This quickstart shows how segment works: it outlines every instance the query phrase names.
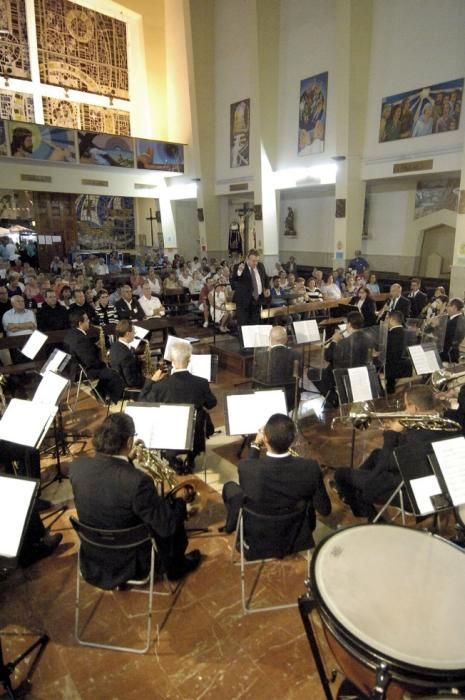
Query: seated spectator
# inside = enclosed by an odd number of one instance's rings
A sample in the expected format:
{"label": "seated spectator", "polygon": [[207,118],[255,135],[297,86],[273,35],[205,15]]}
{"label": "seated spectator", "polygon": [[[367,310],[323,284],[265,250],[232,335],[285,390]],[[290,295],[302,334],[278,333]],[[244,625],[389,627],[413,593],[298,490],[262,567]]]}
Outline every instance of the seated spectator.
{"label": "seated spectator", "polygon": [[121,299],[116,302],[115,306],[120,320],[126,319],[133,320],[142,320],[144,313],[138,302],[133,296],[131,287],[128,285],[123,285],[121,288]]}
{"label": "seated spectator", "polygon": [[144,318],[157,317],[165,316],[165,310],[158,297],[152,295],[150,284],[149,284],[148,280],[143,283],[142,288],[143,295],[139,297],[138,302],[143,312]]}
{"label": "seated spectator", "polygon": [[308,297],[309,301],[323,301],[323,295],[321,290],[316,287],[316,281],[314,277],[310,277],[307,281],[307,285],[306,285]]}
{"label": "seated spectator", "polygon": [[110,274],[114,273],[118,273],[121,272],[121,264],[120,262],[117,254],[111,254],[109,259],[108,266],[109,272]]}
{"label": "seated spectator", "polygon": [[94,303],[95,301],[98,297],[99,292],[103,289],[104,289],[104,284],[102,279],[95,279],[95,284],[92,290],[92,295]]}
{"label": "seated spectator", "polygon": [[99,259],[98,257],[98,262],[95,268],[95,274],[101,276],[110,274],[109,273],[109,268],[105,261],[104,257],[100,257]]}
{"label": "seated spectator", "polygon": [[56,292],[52,289],[48,289],[46,292],[45,300],[41,307],[37,313],[37,326],[39,330],[45,333],[48,331],[63,330],[69,327],[69,321],[68,314],[65,308],[58,303]]}
{"label": "seated spectator", "polygon": [[380,289],[375,273],[370,273],[368,282],[366,286],[372,294],[378,294],[380,293]]}
{"label": "seated spectator", "polygon": [[165,278],[163,282],[163,289],[166,290],[178,290],[180,289],[180,285],[176,277],[176,273],[175,271],[171,271]]}
{"label": "seated spectator", "polygon": [[210,292],[210,310],[214,323],[218,325],[221,333],[228,333],[228,326],[231,316],[231,312],[226,309],[226,304],[227,300],[226,293],[226,289],[225,285],[220,285]]}
{"label": "seated spectator", "polygon": [[[161,279],[156,273],[154,268],[150,266],[148,273],[146,281],[149,283],[152,294],[154,294],[157,296],[161,296],[163,287]],[[141,292],[142,294],[142,289]]]}
{"label": "seated spectator", "polygon": [[[2,319],[3,329],[8,337],[13,337],[25,335],[30,335],[36,330],[37,326],[35,315],[33,311],[25,308],[25,301],[23,297],[15,294],[10,300],[12,308],[4,313]],[[10,353],[13,364],[17,364],[29,361],[17,348],[10,348]]]}
{"label": "seated spectator", "polygon": [[329,274],[325,283],[322,284],[321,289],[324,299],[331,300],[336,300],[342,297],[341,291],[338,285],[334,283],[334,279],[332,274]]}
{"label": "seated spectator", "polygon": [[63,285],[59,294],[59,300],[61,305],[68,311],[73,302],[72,295],[72,291],[70,285]]}
{"label": "seated spectator", "polygon": [[132,267],[130,277],[130,285],[132,290],[135,290],[143,284],[144,278],[140,273],[136,267]]}
{"label": "seated spectator", "polygon": [[101,289],[98,294],[97,302],[95,306],[95,310],[98,320],[98,325],[103,326],[111,324],[117,324],[119,319],[117,311],[115,307],[109,303],[109,292],[105,289]]}
{"label": "seated spectator", "polygon": [[85,266],[81,255],[77,255],[73,263],[73,270],[77,272],[84,272]]}
{"label": "seated spectator", "polygon": [[203,279],[199,270],[194,270],[191,281],[189,284],[189,292],[192,297],[198,297],[202,288],[204,283]]}
{"label": "seated spectator", "polygon": [[29,283],[25,285],[23,296],[25,300],[25,308],[35,311],[37,310],[38,306],[36,299],[42,298],[40,292],[39,288],[35,284]]}
{"label": "seated spectator", "polygon": [[86,313],[91,324],[94,325],[98,325],[98,317],[95,310],[94,306],[86,301],[85,294],[82,289],[76,289],[74,293],[74,300],[69,308],[68,313],[70,314],[76,311],[82,311]]}
{"label": "seated spectator", "polygon": [[207,328],[209,324],[210,314],[210,292],[212,292],[214,288],[215,283],[213,278],[209,276],[205,281],[199,295],[199,310],[202,311],[204,319],[203,326],[205,328]]}
{"label": "seated spectator", "polygon": [[62,262],[58,256],[54,256],[50,264],[50,272],[55,275],[59,275],[61,274],[63,269],[63,265]]}
{"label": "seated spectator", "polygon": [[24,291],[25,286],[20,280],[20,275],[16,272],[9,272],[7,285],[8,295],[11,297],[15,295],[22,295]]}
{"label": "seated spectator", "polygon": [[188,270],[185,265],[181,265],[178,270],[177,278],[180,286],[185,289],[189,289],[189,285],[192,280],[191,276]]}
{"label": "seated spectator", "polygon": [[287,273],[283,270],[279,272],[279,285],[281,289],[286,289],[290,286],[289,285],[287,277]]}
{"label": "seated spectator", "polygon": [[357,296],[359,287],[356,283],[355,278],[351,273],[347,273],[346,276],[344,285],[343,290],[343,298],[351,298]]}

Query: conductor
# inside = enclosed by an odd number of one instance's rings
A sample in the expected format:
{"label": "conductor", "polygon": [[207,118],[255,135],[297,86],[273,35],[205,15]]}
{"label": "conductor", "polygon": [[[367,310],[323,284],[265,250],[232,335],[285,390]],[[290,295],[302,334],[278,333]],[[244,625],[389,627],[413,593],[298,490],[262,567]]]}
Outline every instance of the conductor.
{"label": "conductor", "polygon": [[252,248],[247,255],[246,261],[234,266],[231,284],[234,291],[234,298],[236,305],[236,314],[238,326],[247,325],[257,325],[260,321],[260,308],[265,298],[270,297],[269,279],[264,266],[259,260],[258,252]]}

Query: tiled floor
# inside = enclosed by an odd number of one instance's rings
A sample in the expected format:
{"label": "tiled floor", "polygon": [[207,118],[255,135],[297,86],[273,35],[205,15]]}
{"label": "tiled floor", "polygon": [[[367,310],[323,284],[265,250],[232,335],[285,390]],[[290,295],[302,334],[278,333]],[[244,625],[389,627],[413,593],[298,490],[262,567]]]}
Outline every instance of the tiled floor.
{"label": "tiled floor", "polygon": [[[33,675],[33,684],[26,697],[35,700],[125,700],[147,698],[153,700],[250,699],[323,700],[323,695],[297,609],[243,616],[241,611],[239,569],[231,563],[233,537],[217,532],[225,517],[218,491],[225,480],[234,478],[239,442],[221,432],[210,439],[207,457],[207,487],[199,468],[198,484],[205,506],[200,520],[209,527],[209,533],[192,536],[190,546],[200,548],[204,557],[201,567],[184,581],[177,596],[171,600],[155,598],[155,622],[160,625],[172,605],[157,643],[155,638],[148,655],[140,656],[80,647],[74,639],[74,599],[77,544],[68,521],[73,506],[53,524],[52,530],[63,532],[64,540],[54,555],[25,570],[12,571],[0,584],[0,624],[5,660],[9,661],[32,641],[30,634],[46,631],[50,641]],[[125,592],[103,594],[86,587],[83,603],[84,620],[99,599],[98,612],[87,626],[85,634],[99,636],[114,643],[130,644],[143,641],[140,620],[127,621],[125,614],[137,612],[144,604],[144,596]],[[273,562],[267,565],[256,589],[256,602],[262,604],[296,600],[305,590],[305,560],[300,556],[281,564]],[[298,449],[328,465],[345,465],[349,460],[351,431],[342,425],[332,432],[328,421],[324,424],[304,420]],[[89,431],[105,413],[90,399],[83,397],[73,418],[72,432]],[[333,494],[334,513],[318,525],[318,538],[339,526],[354,522],[344,505]],[[379,442],[379,434],[373,429],[357,435],[356,463]],[[226,389],[236,377],[222,372],[215,390],[220,403],[213,416],[216,426],[223,426],[222,398]],[[45,494],[57,503],[71,498],[68,481],[48,487]],[[25,661],[18,668],[14,683],[25,676],[28,665]],[[257,567],[250,567],[246,579],[250,585]],[[71,448],[75,453],[82,447],[76,442]],[[72,428],[68,415],[65,425]]]}

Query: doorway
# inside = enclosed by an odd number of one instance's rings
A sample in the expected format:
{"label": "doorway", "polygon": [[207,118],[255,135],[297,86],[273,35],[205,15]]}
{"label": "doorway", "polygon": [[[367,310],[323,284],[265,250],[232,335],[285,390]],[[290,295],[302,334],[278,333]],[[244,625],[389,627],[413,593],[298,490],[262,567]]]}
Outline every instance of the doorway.
{"label": "doorway", "polygon": [[[455,228],[444,224],[424,229],[419,268],[419,276],[445,276],[449,277],[453,258],[455,235]],[[430,273],[434,271],[431,267],[433,254],[437,261],[435,274]]]}

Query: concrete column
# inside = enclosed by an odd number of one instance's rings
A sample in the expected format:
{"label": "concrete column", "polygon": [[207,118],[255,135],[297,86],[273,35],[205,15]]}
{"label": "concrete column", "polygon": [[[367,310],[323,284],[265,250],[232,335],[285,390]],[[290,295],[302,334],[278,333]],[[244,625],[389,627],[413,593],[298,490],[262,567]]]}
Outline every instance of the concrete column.
{"label": "concrete column", "polygon": [[344,266],[347,260],[351,258],[355,249],[361,249],[365,194],[365,182],[361,181],[361,158],[365,128],[371,44],[372,18],[372,0],[337,0],[336,33],[336,54],[337,58],[335,75],[330,78],[336,80],[336,141],[337,155],[342,159],[337,161],[338,167],[335,190],[336,202],[334,233],[334,266]]}

